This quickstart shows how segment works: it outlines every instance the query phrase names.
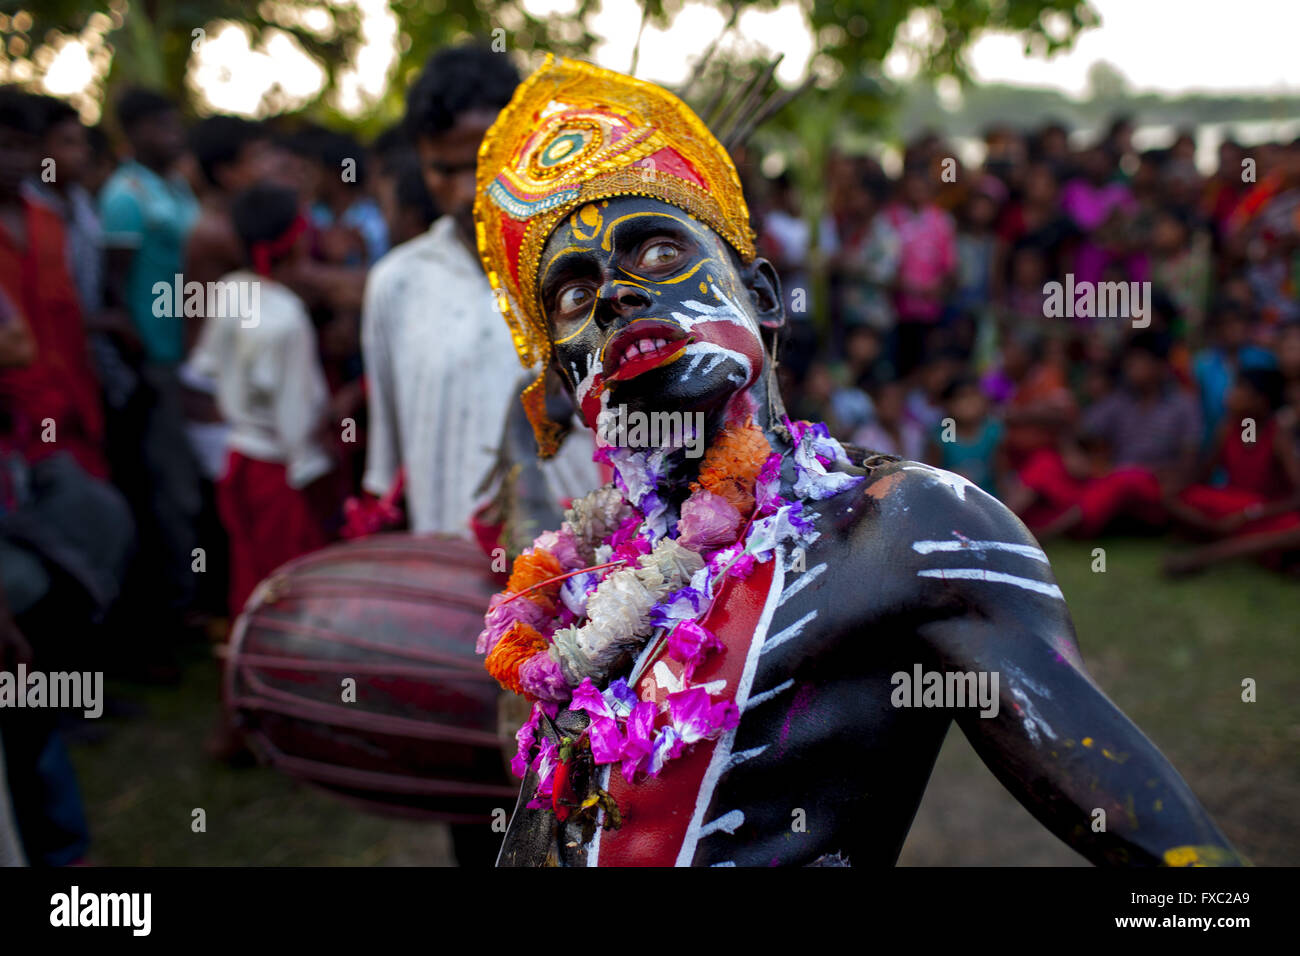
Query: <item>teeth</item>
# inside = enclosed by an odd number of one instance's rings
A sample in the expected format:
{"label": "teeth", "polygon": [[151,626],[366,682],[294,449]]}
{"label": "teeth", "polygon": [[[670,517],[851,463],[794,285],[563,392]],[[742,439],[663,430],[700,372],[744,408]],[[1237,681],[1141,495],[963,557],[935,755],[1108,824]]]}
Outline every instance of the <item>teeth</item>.
{"label": "teeth", "polygon": [[643,355],[650,355],[668,346],[668,340],[661,338],[653,339],[647,338],[632,343],[625,351],[622,361],[626,362]]}

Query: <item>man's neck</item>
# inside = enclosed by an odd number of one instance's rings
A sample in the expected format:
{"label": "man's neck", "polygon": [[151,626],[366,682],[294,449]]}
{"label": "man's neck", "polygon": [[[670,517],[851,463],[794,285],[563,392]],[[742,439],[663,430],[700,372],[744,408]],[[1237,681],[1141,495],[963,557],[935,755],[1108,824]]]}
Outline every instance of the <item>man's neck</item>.
{"label": "man's neck", "polygon": [[[770,358],[765,353],[763,368],[757,381],[746,391],[737,393],[716,412],[706,413],[705,426],[706,441],[704,451],[716,444],[728,426],[741,426],[750,419],[762,430],[773,450],[784,454],[791,446],[784,422],[786,410],[770,376]],[[704,454],[689,455],[686,448],[668,455],[669,482],[659,491],[679,506],[691,493],[690,484],[697,479],[704,459]]]}

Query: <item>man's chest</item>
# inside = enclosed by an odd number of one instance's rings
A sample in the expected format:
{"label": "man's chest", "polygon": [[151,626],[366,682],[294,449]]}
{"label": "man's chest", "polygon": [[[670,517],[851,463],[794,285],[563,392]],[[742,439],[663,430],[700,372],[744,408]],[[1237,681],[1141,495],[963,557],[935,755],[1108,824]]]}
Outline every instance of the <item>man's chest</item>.
{"label": "man's chest", "polygon": [[[667,762],[659,775],[629,783],[615,766],[603,770],[596,781],[616,802],[622,822],[618,829],[598,829],[585,846],[574,829],[560,828],[560,858],[570,865],[631,866],[699,865],[717,857],[725,860],[756,826],[766,833],[791,814],[785,806],[801,788],[806,795],[797,800],[806,810],[845,799],[835,788],[856,775],[839,760],[861,761],[861,750],[851,755],[841,744],[852,734],[874,725],[882,741],[892,736],[889,719],[873,723],[873,715],[888,708],[889,687],[882,656],[874,686],[863,686],[847,668],[839,679],[831,677],[846,623],[824,589],[834,579],[825,550],[812,547],[805,553],[785,548],[743,582],[730,583],[705,625],[722,640],[725,651],[712,657],[689,678],[692,685],[706,687],[713,699],[733,702],[739,715],[736,725],[714,740],[699,741],[680,758]],[[651,647],[635,665],[629,682],[642,700],[662,701],[685,685],[681,664]],[[797,853],[822,848],[810,842],[786,848]],[[838,747],[839,759],[826,759]]]}

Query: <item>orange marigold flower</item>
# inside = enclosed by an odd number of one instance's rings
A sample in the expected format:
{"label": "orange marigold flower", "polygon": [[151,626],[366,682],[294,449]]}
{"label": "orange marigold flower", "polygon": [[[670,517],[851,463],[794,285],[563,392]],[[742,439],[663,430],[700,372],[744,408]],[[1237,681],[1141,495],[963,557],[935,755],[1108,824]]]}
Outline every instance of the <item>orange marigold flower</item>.
{"label": "orange marigold flower", "polygon": [[519,678],[520,666],[537,653],[546,651],[548,646],[546,639],[534,628],[522,622],[515,621],[485,659],[485,666],[489,673],[505,688],[517,694],[524,694]]}
{"label": "orange marigold flower", "polygon": [[[507,587],[510,592],[517,593],[563,573],[563,569],[559,561],[549,551],[534,548],[530,553],[521,554],[515,559]],[[555,604],[562,582],[556,582],[544,587],[539,587],[527,593],[525,598],[534,602],[549,612],[554,612]]]}
{"label": "orange marigold flower", "polygon": [[706,452],[702,462],[698,480],[691,485],[692,490],[705,489],[724,498],[743,515],[749,515],[755,506],[754,489],[758,474],[772,449],[765,435],[757,425],[750,421],[743,426],[728,426]]}

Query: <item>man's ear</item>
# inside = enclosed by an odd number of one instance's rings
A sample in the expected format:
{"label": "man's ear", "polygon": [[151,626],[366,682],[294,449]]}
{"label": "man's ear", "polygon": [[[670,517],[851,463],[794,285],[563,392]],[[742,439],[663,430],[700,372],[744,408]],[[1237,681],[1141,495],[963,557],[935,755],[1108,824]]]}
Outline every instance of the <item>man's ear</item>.
{"label": "man's ear", "polygon": [[774,330],[782,328],[785,323],[784,302],[781,291],[780,281],[772,264],[764,258],[758,257],[745,267],[743,274],[744,283],[748,291],[759,325],[765,329]]}

